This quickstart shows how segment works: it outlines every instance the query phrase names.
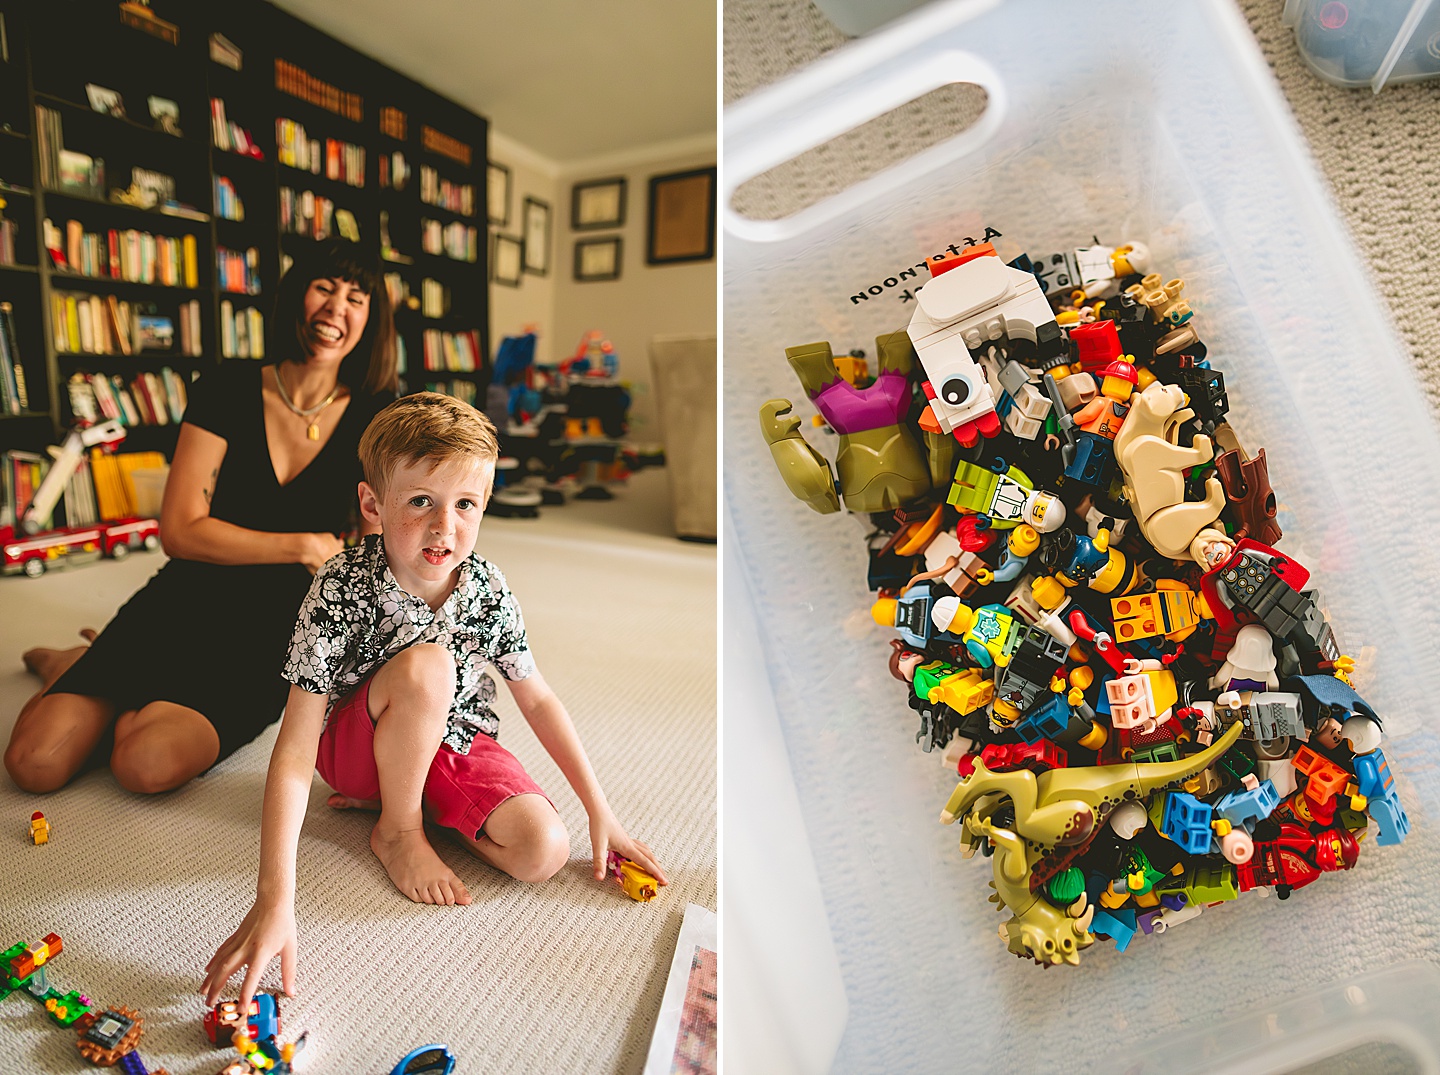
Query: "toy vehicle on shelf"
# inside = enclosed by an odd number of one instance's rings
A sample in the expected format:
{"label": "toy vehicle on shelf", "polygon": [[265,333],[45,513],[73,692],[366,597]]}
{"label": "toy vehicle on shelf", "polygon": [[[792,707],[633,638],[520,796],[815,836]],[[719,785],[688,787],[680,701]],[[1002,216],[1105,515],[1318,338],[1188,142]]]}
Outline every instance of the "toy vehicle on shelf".
{"label": "toy vehicle on shelf", "polygon": [[121,559],[136,550],[154,551],[160,544],[158,520],[149,518],[128,518],[84,527],[69,527],[46,531],[30,537],[19,535],[12,526],[0,526],[0,574],[22,573],[31,578],[38,578],[48,570],[69,560],[90,554]]}

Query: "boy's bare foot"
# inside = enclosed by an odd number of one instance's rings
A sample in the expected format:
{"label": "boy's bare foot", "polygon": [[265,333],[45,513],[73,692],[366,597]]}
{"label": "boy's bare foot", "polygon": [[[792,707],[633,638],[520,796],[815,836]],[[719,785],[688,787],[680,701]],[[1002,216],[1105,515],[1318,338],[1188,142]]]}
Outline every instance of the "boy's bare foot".
{"label": "boy's bare foot", "polygon": [[380,812],[382,804],[379,800],[367,800],[350,797],[337,793],[328,796],[327,805],[338,810],[356,809]]}
{"label": "boy's bare foot", "polygon": [[396,830],[385,827],[383,819],[373,828],[370,843],[373,851],[385,867],[393,883],[402,893],[415,902],[440,905],[467,905],[472,901],[468,891],[459,879],[439,857],[426,839],[423,828]]}
{"label": "boy's bare foot", "polygon": [[[22,662],[27,671],[45,681],[47,688],[85,652],[88,646],[83,646],[66,649],[58,649],[46,647],[34,647],[22,653]],[[93,629],[85,628],[79,633],[88,642],[92,642],[98,633]]]}

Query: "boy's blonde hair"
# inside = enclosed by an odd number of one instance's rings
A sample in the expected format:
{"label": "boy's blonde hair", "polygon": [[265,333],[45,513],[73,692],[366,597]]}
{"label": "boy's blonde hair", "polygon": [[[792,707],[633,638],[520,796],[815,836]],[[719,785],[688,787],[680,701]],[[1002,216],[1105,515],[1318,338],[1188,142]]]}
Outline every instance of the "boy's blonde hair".
{"label": "boy's blonde hair", "polygon": [[358,451],[366,481],[380,497],[394,469],[401,463],[414,464],[427,459],[433,467],[457,458],[493,463],[499,459],[499,448],[496,430],[490,419],[470,405],[452,397],[432,392],[423,392],[401,397],[377,414],[360,439]]}

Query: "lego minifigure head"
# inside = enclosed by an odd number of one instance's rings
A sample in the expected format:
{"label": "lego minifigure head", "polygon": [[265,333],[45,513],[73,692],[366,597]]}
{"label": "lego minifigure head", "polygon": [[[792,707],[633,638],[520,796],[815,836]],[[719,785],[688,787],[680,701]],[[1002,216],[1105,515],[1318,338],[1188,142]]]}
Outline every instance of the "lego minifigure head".
{"label": "lego minifigure head", "polygon": [[881,597],[874,602],[871,609],[871,615],[874,622],[883,627],[893,628],[895,624],[895,616],[897,601],[893,598],[885,598]]}
{"label": "lego minifigure head", "polygon": [[926,659],[923,655],[907,648],[901,640],[893,639],[889,641],[893,650],[888,663],[890,674],[897,679],[907,683],[912,682],[915,668]]}
{"label": "lego minifigure head", "polygon": [[998,730],[1005,730],[1012,727],[1020,715],[1020,710],[1008,701],[1000,697],[995,697],[991,703],[990,724]]}
{"label": "lego minifigure head", "polygon": [[1345,720],[1340,732],[1340,737],[1346,741],[1352,751],[1357,754],[1368,754],[1379,747],[1381,740],[1381,731],[1376,723],[1363,715],[1355,715]]}
{"label": "lego minifigure head", "polygon": [[1351,868],[1358,858],[1359,846],[1354,836],[1348,829],[1339,827],[1316,834],[1316,846],[1315,865],[1326,872]]}
{"label": "lego minifigure head", "polygon": [[1266,673],[1273,672],[1277,664],[1269,631],[1260,624],[1249,624],[1240,628],[1225,658],[1236,671],[1234,678],[1253,679],[1263,679]]}
{"label": "lego minifigure head", "polygon": [[1208,527],[1201,530],[1192,541],[1189,549],[1192,559],[1204,569],[1208,571],[1217,568],[1230,558],[1234,551],[1236,545],[1228,536],[1213,528]]}
{"label": "lego minifigure head", "polygon": [[1126,402],[1138,383],[1139,377],[1137,370],[1133,363],[1133,356],[1124,356],[1111,362],[1101,372],[1102,378],[1100,390],[1103,395],[1120,402]]}
{"label": "lego minifigure head", "polygon": [[1055,495],[1039,490],[1034,490],[1027,496],[1022,509],[1022,516],[1027,524],[1040,533],[1052,533],[1065,522],[1066,512],[1064,504]]}
{"label": "lego minifigure head", "polygon": [[1138,241],[1129,241],[1115,249],[1111,257],[1112,265],[1117,276],[1125,276],[1148,272],[1151,266],[1151,255],[1147,245]]}
{"label": "lego minifigure head", "polygon": [[944,597],[935,601],[931,610],[931,619],[937,629],[961,636],[970,629],[975,621],[975,615],[972,609],[963,603],[956,597]]}
{"label": "lego minifigure head", "polygon": [[1056,579],[1052,577],[1042,577],[1034,580],[1031,585],[1032,593],[1037,603],[1045,610],[1053,610],[1060,607],[1066,599],[1066,591],[1064,586]]}

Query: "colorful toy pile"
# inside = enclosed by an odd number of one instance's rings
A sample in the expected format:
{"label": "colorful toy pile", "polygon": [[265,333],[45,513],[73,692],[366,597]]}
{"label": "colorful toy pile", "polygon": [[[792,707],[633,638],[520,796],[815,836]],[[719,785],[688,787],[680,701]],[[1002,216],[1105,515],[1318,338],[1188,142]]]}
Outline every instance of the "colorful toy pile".
{"label": "colorful toy pile", "polygon": [[837,358],[825,342],[787,348],[787,357],[824,427],[837,438],[834,469],[802,436],[789,399],[770,400],[761,407],[761,428],[790,491],[820,513],[847,510],[868,517],[869,584],[875,621],[897,633],[890,665],[920,723],[917,741],[962,777],[940,820],[961,823],[963,850],[992,857],[994,900],[1012,916],[1000,931],[1011,952],[1044,965],[1079,962],[1079,952],[1103,936],[1125,950],[1137,932],[1160,933],[1246,891],[1285,897],[1327,872],[1352,868],[1369,831],[1380,846],[1401,842],[1410,828],[1381,748],[1381,719],[1349,684],[1354,661],[1342,653],[1305,567],[1275,547],[1282,537],[1264,449],[1250,454],[1228,423],[1224,376],[1210,364],[1180,279],[1162,282],[1143,243],[1093,247],[1004,262],[987,241],[934,256],[908,328],[877,338],[874,372],[862,350]]}

